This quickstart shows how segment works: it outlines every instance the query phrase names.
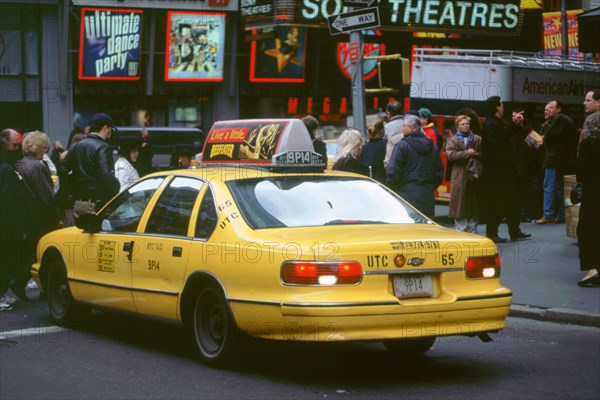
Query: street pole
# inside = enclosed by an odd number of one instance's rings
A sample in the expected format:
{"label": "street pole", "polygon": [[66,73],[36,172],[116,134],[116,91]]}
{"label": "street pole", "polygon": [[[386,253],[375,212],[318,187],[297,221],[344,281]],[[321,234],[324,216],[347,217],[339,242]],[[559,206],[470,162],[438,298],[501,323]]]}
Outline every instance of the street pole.
{"label": "street pole", "polygon": [[561,18],[562,34],[561,32],[562,40],[562,56],[563,60],[568,59],[568,22],[565,1],[567,0],[561,0]]}
{"label": "street pole", "polygon": [[366,126],[365,89],[363,63],[363,36],[360,30],[350,32],[350,47],[353,43],[357,43],[359,54],[358,60],[354,62],[354,67],[352,77],[352,104],[354,127],[359,130],[365,137],[367,133]]}

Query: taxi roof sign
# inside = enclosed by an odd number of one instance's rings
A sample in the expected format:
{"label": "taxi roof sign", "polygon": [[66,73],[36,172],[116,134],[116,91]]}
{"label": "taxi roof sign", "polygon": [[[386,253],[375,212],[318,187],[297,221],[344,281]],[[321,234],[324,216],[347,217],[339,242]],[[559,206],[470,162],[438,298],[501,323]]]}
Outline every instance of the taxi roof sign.
{"label": "taxi roof sign", "polygon": [[247,119],[242,120],[219,121],[214,124],[207,136],[202,154],[202,163],[211,163],[263,164],[285,166],[298,165],[320,165],[324,163],[320,156],[315,153],[311,138],[303,122],[298,119]]}

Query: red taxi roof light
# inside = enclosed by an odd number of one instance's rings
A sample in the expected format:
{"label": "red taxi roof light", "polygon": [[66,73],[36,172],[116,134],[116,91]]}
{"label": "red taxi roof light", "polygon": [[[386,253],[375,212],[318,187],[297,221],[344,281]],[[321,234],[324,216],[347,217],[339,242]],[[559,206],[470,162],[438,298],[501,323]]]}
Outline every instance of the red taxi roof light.
{"label": "red taxi roof light", "polygon": [[282,265],[281,272],[281,280],[284,285],[316,285],[323,286],[346,285],[354,285],[360,283],[363,273],[360,263],[352,261],[330,262],[315,262],[287,261]]}
{"label": "red taxi roof light", "polygon": [[496,255],[487,256],[469,257],[465,259],[465,272],[468,279],[483,279],[498,278],[500,275],[500,268],[501,264],[500,257],[497,253]]}

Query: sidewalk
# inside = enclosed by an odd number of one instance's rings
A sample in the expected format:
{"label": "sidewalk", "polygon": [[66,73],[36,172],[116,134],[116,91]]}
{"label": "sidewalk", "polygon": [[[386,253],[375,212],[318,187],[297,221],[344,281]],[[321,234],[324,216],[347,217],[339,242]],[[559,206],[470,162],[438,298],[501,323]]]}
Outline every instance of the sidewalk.
{"label": "sidewalk", "polygon": [[[512,241],[498,245],[502,261],[501,282],[513,291],[513,303],[511,307],[511,316],[600,327],[600,286],[580,288],[576,283],[586,274],[579,270],[579,264],[577,240],[566,236],[566,224],[553,224],[539,225],[532,223],[521,223],[521,230],[532,235],[531,239]],[[453,228],[453,222],[447,218],[447,205],[437,204],[436,209],[436,221],[444,226]],[[507,226],[503,223],[500,227],[499,236],[509,239]],[[480,235],[485,235],[485,225],[480,225],[478,231]]]}

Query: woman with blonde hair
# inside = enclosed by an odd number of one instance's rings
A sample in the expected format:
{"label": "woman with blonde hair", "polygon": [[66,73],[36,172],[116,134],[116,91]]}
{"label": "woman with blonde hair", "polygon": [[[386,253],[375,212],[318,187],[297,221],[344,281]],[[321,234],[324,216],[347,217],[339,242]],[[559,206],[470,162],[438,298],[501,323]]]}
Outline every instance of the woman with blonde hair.
{"label": "woman with blonde hair", "polygon": [[39,131],[25,133],[22,143],[24,157],[17,163],[17,170],[21,174],[31,193],[29,201],[30,222],[31,222],[29,234],[26,240],[26,258],[23,270],[18,272],[12,287],[13,292],[22,299],[26,300],[25,288],[30,278],[30,267],[35,261],[35,249],[40,238],[47,233],[58,228],[59,217],[54,198],[54,185],[48,168],[42,160],[50,146],[48,135]]}
{"label": "woman with blonde hair", "polygon": [[361,163],[360,158],[363,146],[363,136],[357,129],[345,129],[338,139],[338,146],[334,164],[332,169],[363,174],[366,172],[366,167]]}
{"label": "woman with blonde hair", "polygon": [[453,165],[451,177],[451,189],[448,216],[454,219],[456,229],[462,231],[473,233],[477,233],[478,221],[477,182],[480,173],[481,137],[472,132],[470,126],[471,118],[465,115],[460,115],[455,118],[456,134],[447,140],[446,151],[448,159]]}

